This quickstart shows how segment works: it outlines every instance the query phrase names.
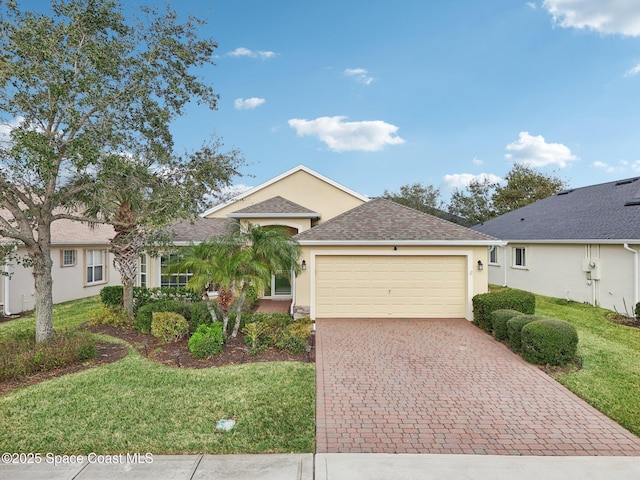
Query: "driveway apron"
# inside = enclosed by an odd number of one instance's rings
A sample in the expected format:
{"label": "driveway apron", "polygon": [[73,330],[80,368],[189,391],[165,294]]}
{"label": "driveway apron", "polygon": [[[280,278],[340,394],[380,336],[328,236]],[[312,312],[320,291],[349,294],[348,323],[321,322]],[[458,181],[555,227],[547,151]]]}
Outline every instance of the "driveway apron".
{"label": "driveway apron", "polygon": [[463,319],[320,319],[317,323],[316,366],[317,370],[317,453],[411,453],[511,455],[640,455],[640,439],[586,403],[535,367],[530,365],[479,329]]}

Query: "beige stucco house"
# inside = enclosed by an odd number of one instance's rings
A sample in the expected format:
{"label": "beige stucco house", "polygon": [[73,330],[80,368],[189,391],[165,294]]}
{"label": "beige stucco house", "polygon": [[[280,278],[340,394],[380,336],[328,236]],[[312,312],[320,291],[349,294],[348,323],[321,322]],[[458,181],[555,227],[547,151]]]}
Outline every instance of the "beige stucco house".
{"label": "beige stucco house", "polygon": [[[51,231],[52,239],[51,249],[53,286],[53,302],[58,303],[98,295],[103,286],[120,284],[120,276],[112,265],[112,259],[109,253],[109,241],[115,234],[111,226],[97,225],[93,228],[78,222],[67,220],[58,220],[53,223]],[[7,316],[33,310],[35,306],[35,294],[34,281],[31,269],[14,260],[0,267],[7,275],[0,275],[0,314]],[[14,257],[23,257],[26,252],[24,248],[17,246]],[[10,243],[10,239],[0,239],[5,243]]]}
{"label": "beige stucco house", "polygon": [[518,288],[540,294],[599,306],[622,313],[632,314],[635,304],[640,301],[639,261],[640,243],[640,176],[581,188],[569,189],[476,226],[474,230],[506,240],[506,245],[491,248],[489,260],[489,283]]}
{"label": "beige stucco house", "polygon": [[[370,199],[306,167],[300,165],[207,211],[195,223],[181,222],[173,227],[175,245],[189,245],[225,233],[230,222],[245,222],[265,226],[277,225],[286,227],[302,246],[301,272],[296,278],[289,272],[276,272],[264,296],[291,302],[291,313],[297,316],[344,318],[367,317],[402,318],[472,318],[471,298],[476,294],[486,292],[488,287],[487,264],[488,247],[503,244],[492,237],[414,210],[384,199]],[[149,286],[186,284],[189,274],[169,275],[162,268],[172,260],[164,255],[161,259],[143,258],[140,283]]]}

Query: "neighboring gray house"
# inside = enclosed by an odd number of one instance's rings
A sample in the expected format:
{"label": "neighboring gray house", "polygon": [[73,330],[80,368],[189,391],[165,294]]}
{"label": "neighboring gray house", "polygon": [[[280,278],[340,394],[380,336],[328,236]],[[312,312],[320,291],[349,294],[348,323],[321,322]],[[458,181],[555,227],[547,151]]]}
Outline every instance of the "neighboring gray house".
{"label": "neighboring gray house", "polygon": [[489,283],[518,288],[544,295],[597,305],[623,313],[632,313],[634,305],[640,300],[639,279],[640,225],[640,176],[591,186],[567,190],[483,223],[472,228],[478,231],[507,241],[506,247],[490,247]]}

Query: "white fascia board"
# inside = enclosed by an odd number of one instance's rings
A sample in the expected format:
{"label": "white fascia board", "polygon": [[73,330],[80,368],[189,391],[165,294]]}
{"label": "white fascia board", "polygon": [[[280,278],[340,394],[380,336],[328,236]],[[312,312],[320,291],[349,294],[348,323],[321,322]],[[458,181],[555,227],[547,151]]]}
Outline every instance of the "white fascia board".
{"label": "white fascia board", "polygon": [[621,245],[626,243],[633,244],[640,244],[640,239],[558,239],[540,240],[518,239],[513,240],[505,240],[504,244],[582,244],[596,244]]}
{"label": "white fascia board", "polygon": [[273,178],[234,197],[230,200],[226,202],[213,207],[199,215],[205,217],[234,203],[291,175],[299,171],[304,171],[309,174],[365,202],[369,201],[370,198],[346,187],[303,165],[299,165]]}
{"label": "white fascia board", "polygon": [[360,240],[338,241],[299,240],[298,243],[302,246],[488,246],[506,246],[508,243],[500,240],[480,240],[476,241],[466,240],[411,240],[392,240],[372,241]]}
{"label": "white fascia board", "polygon": [[316,212],[312,212],[308,213],[244,213],[231,213],[226,216],[233,218],[241,219],[242,218],[312,218],[316,219],[321,218],[320,214]]}

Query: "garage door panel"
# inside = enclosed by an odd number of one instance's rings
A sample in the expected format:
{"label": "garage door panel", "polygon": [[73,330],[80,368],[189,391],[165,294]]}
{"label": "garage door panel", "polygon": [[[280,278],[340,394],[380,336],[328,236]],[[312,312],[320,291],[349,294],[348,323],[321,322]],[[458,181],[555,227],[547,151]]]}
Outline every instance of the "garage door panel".
{"label": "garage door panel", "polygon": [[407,317],[464,317],[466,313],[466,270],[467,260],[465,256],[348,256],[316,256],[316,317],[394,317],[398,318]]}

